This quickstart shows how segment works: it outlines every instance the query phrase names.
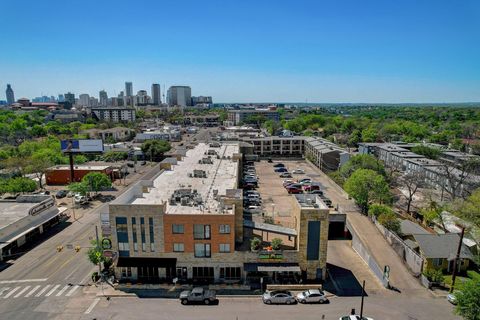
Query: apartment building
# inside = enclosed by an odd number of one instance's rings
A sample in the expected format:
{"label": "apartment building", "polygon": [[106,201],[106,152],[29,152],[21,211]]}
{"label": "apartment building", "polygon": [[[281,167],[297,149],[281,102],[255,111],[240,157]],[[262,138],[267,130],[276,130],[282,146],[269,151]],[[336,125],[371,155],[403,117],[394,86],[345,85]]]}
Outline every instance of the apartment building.
{"label": "apartment building", "polygon": [[289,137],[270,136],[266,137],[246,137],[241,139],[242,141],[247,142],[253,145],[253,152],[261,157],[279,156],[286,157],[302,157],[304,150],[304,137],[299,136],[297,137]]}
{"label": "apartment building", "polygon": [[238,125],[244,122],[248,118],[252,116],[263,116],[267,120],[280,121],[280,115],[276,109],[258,109],[236,109],[228,111],[228,121],[234,125]]}
{"label": "apartment building", "polygon": [[131,108],[111,107],[96,107],[91,109],[91,113],[93,118],[97,119],[98,121],[115,122],[115,123],[120,122],[131,122],[135,121],[135,109]]}
{"label": "apartment building", "polygon": [[[107,211],[101,214],[103,235],[112,239],[114,256],[118,257],[115,264],[115,276],[122,281],[147,283],[170,282],[176,277],[179,281],[198,283],[232,283],[237,282],[252,284],[262,276],[273,279],[276,273],[291,272],[306,280],[324,279],[326,271],[326,256],[328,233],[328,208],[320,198],[297,199],[298,208],[294,211],[296,226],[291,229],[275,225],[257,224],[243,219],[243,194],[238,185],[241,157],[239,143],[209,144],[200,143],[193,149],[186,150],[182,155],[166,159],[160,165],[161,171],[150,180],[139,181],[123,194],[109,204]],[[288,235],[296,239],[294,247],[274,252],[262,249],[253,252],[249,247],[253,230]]]}
{"label": "apartment building", "polygon": [[323,171],[328,172],[337,170],[342,165],[350,159],[350,153],[346,150],[331,142],[325,139],[317,137],[304,137],[305,151],[305,158],[309,159],[310,161]]}

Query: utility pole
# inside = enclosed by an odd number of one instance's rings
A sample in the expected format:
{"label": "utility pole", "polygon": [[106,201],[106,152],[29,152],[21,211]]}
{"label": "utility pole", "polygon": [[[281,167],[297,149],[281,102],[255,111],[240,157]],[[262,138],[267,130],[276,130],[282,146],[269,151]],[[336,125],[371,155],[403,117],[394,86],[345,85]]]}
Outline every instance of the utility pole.
{"label": "utility pole", "polygon": [[[99,253],[100,251],[100,245],[98,233],[98,228],[96,224],[95,226],[95,231],[96,239],[97,249]],[[101,276],[101,266],[100,257],[99,260],[98,264],[99,270],[99,276]]]}
{"label": "utility pole", "polygon": [[361,301],[360,318],[361,319],[363,319],[363,309],[364,303],[365,287],[365,279],[363,282],[362,288]]}
{"label": "utility pole", "polygon": [[460,255],[462,246],[465,229],[465,227],[463,226],[461,231],[459,244],[458,245],[456,256],[454,262],[452,277],[452,284],[450,289],[450,293],[452,293],[454,291],[454,287],[456,278],[457,265],[459,258],[460,260]]}

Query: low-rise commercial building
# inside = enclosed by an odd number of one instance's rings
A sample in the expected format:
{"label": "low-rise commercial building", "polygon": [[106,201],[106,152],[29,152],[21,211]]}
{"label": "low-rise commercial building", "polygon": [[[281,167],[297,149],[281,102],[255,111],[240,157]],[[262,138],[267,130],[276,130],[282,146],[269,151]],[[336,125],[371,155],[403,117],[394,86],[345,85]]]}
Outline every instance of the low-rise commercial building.
{"label": "low-rise commercial building", "polygon": [[294,137],[267,136],[269,137],[260,137],[242,138],[241,140],[249,143],[253,145],[253,152],[261,157],[270,157],[274,156],[287,157],[302,157],[304,150],[304,137],[299,136]]}
{"label": "low-rise commercial building", "polygon": [[87,134],[90,139],[101,139],[105,142],[106,141],[113,141],[115,142],[131,140],[135,134],[135,130],[129,128],[123,127],[114,127],[116,128],[102,129],[91,129],[82,131],[83,134]]}
{"label": "low-rise commercial building", "polygon": [[[257,224],[243,218],[243,199],[242,190],[238,188],[239,173],[242,157],[238,143],[210,144],[199,143],[196,147],[174,157],[166,159],[160,164],[161,171],[151,180],[137,182],[134,186],[109,204],[108,211],[101,214],[103,235],[112,237],[114,256],[117,256],[115,272],[120,281],[157,282],[171,282],[174,277],[180,281],[208,283],[228,283],[239,282],[251,284],[263,277],[274,280],[283,273],[294,273],[306,280],[323,279],[325,275],[329,208],[314,194],[311,198],[297,197],[298,206],[294,213],[296,220],[295,227],[291,229],[275,225]],[[293,247],[274,250],[264,248],[250,249],[251,229],[286,235],[298,239]]]}
{"label": "low-rise commercial building", "polygon": [[67,208],[57,208],[53,197],[48,195],[22,195],[13,200],[0,200],[0,261],[9,259],[16,256],[22,250],[22,246],[36,239],[49,228],[58,223],[60,216]]}
{"label": "low-rise commercial building", "polygon": [[[70,169],[70,165],[59,165],[48,168],[45,173],[46,185],[66,185],[71,183]],[[113,168],[107,165],[74,165],[74,182],[80,182],[85,175],[89,173],[94,172],[103,173],[110,177],[111,180],[114,181]]]}

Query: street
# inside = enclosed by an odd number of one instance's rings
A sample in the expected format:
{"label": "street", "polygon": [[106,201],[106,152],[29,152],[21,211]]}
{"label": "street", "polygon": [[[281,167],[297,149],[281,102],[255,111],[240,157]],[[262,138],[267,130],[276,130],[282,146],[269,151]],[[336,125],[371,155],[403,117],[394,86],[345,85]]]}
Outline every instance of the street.
{"label": "street", "polygon": [[[72,217],[57,227],[60,231],[39,244],[17,259],[12,261],[12,265],[0,272],[0,313],[3,319],[51,319],[52,315],[61,312],[70,318],[75,314],[83,314],[95,297],[97,290],[91,287],[91,274],[98,268],[90,263],[86,255],[91,240],[95,238],[95,225],[99,225],[99,213],[108,203],[101,204],[95,201],[96,206],[89,209],[76,210],[76,221]],[[137,168],[137,173],[130,174],[125,182],[127,186],[116,184],[118,191],[108,193],[117,196],[125,191],[129,185],[142,177],[149,178],[156,172],[156,167],[144,166]],[[77,245],[81,247],[79,253],[74,249]],[[61,252],[56,251],[58,246],[63,246]],[[70,302],[75,297],[75,303]]]}
{"label": "street", "polygon": [[[103,300],[99,302],[93,312],[81,319],[139,319],[139,313],[142,319],[182,320],[186,319],[207,320],[226,319],[237,320],[270,319],[288,320],[297,319],[326,319],[337,320],[340,316],[349,314],[353,307],[360,313],[360,297],[332,297],[330,304],[314,305],[264,305],[259,297],[220,297],[218,305],[207,306],[201,305],[190,305],[184,306],[176,299],[159,299],[113,298],[109,301]],[[425,320],[440,319],[445,320],[460,319],[452,314],[452,306],[442,299],[417,299],[402,295],[373,295],[365,298],[364,315],[371,317],[376,320]]]}

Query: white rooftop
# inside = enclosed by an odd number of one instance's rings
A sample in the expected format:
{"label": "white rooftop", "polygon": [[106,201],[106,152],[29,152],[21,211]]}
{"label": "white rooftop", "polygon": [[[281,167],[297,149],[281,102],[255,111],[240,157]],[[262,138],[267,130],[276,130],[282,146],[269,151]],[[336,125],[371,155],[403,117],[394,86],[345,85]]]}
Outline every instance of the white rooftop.
{"label": "white rooftop", "polygon": [[[213,148],[204,143],[199,143],[195,148],[187,151],[185,157],[175,165],[172,166],[172,170],[166,170],[153,181],[153,186],[148,193],[143,193],[143,197],[138,197],[133,200],[131,204],[161,204],[166,202],[166,214],[187,214],[202,213],[206,214],[223,213],[234,213],[229,209],[222,209],[218,200],[218,196],[225,196],[227,189],[237,189],[238,162],[232,160],[233,155],[239,152],[239,148],[238,144],[223,144],[219,147]],[[170,199],[175,190],[186,189],[196,190],[204,205],[196,206],[181,205],[179,202],[174,205],[170,204]],[[221,159],[217,159],[217,154],[210,155],[211,164],[198,163],[201,160],[208,157],[207,152],[214,149]],[[195,170],[203,170],[206,174],[206,178],[196,178],[190,176]]]}

